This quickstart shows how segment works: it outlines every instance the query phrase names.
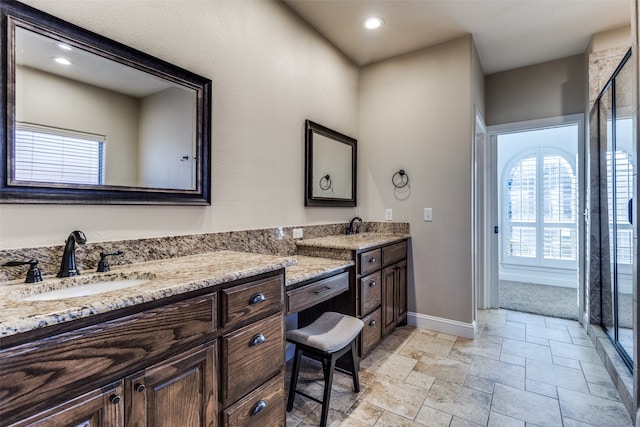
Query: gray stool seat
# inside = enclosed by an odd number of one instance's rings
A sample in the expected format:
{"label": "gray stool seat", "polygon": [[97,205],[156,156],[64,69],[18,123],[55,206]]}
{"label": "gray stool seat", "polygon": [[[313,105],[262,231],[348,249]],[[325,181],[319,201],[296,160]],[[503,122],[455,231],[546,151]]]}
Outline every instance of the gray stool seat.
{"label": "gray stool seat", "polygon": [[287,333],[287,340],[294,343],[297,343],[316,348],[324,352],[331,353],[339,350],[350,344],[357,336],[363,328],[364,324],[360,319],[335,312],[325,312],[315,321],[311,324],[303,328],[289,331]]}
{"label": "gray stool seat", "polygon": [[[293,408],[294,398],[296,393],[322,404],[320,427],[325,427],[327,422],[331,388],[336,361],[339,357],[351,351],[350,361],[355,393],[360,391],[358,375],[356,367],[356,339],[364,327],[364,323],[355,317],[333,312],[325,312],[317,320],[305,327],[287,332],[287,341],[292,342],[296,347],[288,396],[287,411],[290,412]],[[300,359],[303,354],[321,361],[323,370],[325,384],[324,388],[323,399],[320,400],[297,389],[298,376],[300,367]]]}

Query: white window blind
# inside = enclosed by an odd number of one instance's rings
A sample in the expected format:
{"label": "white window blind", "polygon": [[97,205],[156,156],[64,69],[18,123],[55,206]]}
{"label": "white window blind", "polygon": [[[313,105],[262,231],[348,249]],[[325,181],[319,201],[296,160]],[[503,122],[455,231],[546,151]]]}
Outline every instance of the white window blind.
{"label": "white window blind", "polygon": [[16,181],[79,184],[104,184],[104,164],[106,136],[85,133],[24,123],[17,123],[15,139],[15,162],[14,177]]}
{"label": "white window blind", "polygon": [[504,190],[505,197],[504,214],[506,229],[503,248],[505,258],[528,259],[531,264],[542,266],[550,266],[565,261],[575,261],[577,257],[577,180],[571,164],[563,156],[544,149],[540,149],[514,161],[507,175]]}

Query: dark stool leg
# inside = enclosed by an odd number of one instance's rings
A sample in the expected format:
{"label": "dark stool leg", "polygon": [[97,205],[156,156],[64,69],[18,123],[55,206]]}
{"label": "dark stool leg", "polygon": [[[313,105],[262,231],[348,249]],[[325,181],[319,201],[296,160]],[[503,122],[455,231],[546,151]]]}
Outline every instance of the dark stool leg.
{"label": "dark stool leg", "polygon": [[354,392],[359,393],[360,391],[360,387],[357,367],[356,344],[355,338],[351,343],[351,364],[353,380],[354,388]]}
{"label": "dark stool leg", "polygon": [[293,408],[294,400],[297,387],[298,377],[300,367],[300,363],[302,352],[302,350],[296,345],[295,355],[294,358],[291,376],[289,391],[287,406],[287,412],[290,412]]}
{"label": "dark stool leg", "polygon": [[328,360],[326,359],[323,360],[323,366],[325,381],[325,386],[324,390],[322,407],[320,427],[326,427],[327,422],[328,418],[328,413],[330,404],[330,400],[332,385],[333,375],[335,368],[336,361],[335,354],[331,354]]}

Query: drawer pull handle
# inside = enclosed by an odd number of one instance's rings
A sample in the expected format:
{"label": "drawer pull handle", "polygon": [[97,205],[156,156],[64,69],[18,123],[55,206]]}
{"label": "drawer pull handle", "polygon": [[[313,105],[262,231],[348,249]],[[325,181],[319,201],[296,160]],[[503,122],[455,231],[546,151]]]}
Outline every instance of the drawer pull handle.
{"label": "drawer pull handle", "polygon": [[315,295],[319,295],[327,292],[333,289],[331,288],[333,287],[328,287],[328,286],[324,288],[319,290],[314,291]]}
{"label": "drawer pull handle", "polygon": [[369,322],[369,326],[373,327],[374,326],[376,325],[376,320],[372,320]]}
{"label": "drawer pull handle", "polygon": [[145,391],[146,388],[144,384],[138,383],[134,385],[134,389],[135,391],[140,393]]}
{"label": "drawer pull handle", "polygon": [[254,416],[258,414],[265,409],[266,409],[267,405],[267,402],[264,400],[260,400],[252,409],[250,415],[250,416]]}
{"label": "drawer pull handle", "polygon": [[119,395],[115,394],[114,394],[109,397],[109,401],[114,404],[118,404],[119,403],[121,399]]}
{"label": "drawer pull handle", "polygon": [[374,287],[376,286],[376,282],[375,281],[371,281],[369,284],[369,287]]}
{"label": "drawer pull handle", "polygon": [[256,335],[251,339],[249,346],[252,347],[259,345],[265,342],[268,339],[261,333],[260,333]]}
{"label": "drawer pull handle", "polygon": [[254,294],[250,299],[249,304],[252,305],[253,305],[266,301],[266,298],[264,294],[262,293],[256,293],[258,294]]}
{"label": "drawer pull handle", "polygon": [[376,263],[376,259],[377,258],[373,257],[371,258],[370,258],[368,262],[371,263]]}

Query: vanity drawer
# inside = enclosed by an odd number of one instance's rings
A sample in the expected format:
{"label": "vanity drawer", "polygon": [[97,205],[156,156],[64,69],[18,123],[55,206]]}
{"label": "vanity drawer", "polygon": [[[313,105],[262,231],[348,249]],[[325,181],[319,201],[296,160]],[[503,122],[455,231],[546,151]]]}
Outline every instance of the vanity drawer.
{"label": "vanity drawer", "polygon": [[284,362],[284,323],[282,314],[278,313],[265,319],[223,336],[222,341],[222,398],[225,403],[235,400],[266,381],[282,370]]}
{"label": "vanity drawer", "polygon": [[362,337],[362,350],[361,354],[364,356],[366,354],[380,341],[382,336],[381,319],[381,308],[379,308],[362,319],[364,326],[361,337]]}
{"label": "vanity drawer", "polygon": [[407,257],[407,241],[402,242],[387,246],[382,248],[382,258],[384,265],[388,265],[404,259]]}
{"label": "vanity drawer", "polygon": [[381,249],[376,249],[367,252],[361,253],[359,257],[360,265],[360,274],[364,275],[379,269],[381,266]]}
{"label": "vanity drawer", "polygon": [[295,313],[329,299],[348,290],[349,288],[349,272],[344,272],[337,275],[306,285],[294,290],[287,292],[287,313]]}
{"label": "vanity drawer", "polygon": [[265,312],[282,304],[283,276],[280,275],[252,282],[226,289],[221,291],[222,305],[222,322],[225,327],[229,325],[240,321],[251,316]]}
{"label": "vanity drawer", "polygon": [[257,426],[285,426],[285,410],[284,373],[277,376],[228,408],[223,411],[223,427]]}
{"label": "vanity drawer", "polygon": [[381,274],[379,270],[378,272],[359,279],[360,283],[360,291],[361,311],[362,315],[366,315],[381,304]]}

